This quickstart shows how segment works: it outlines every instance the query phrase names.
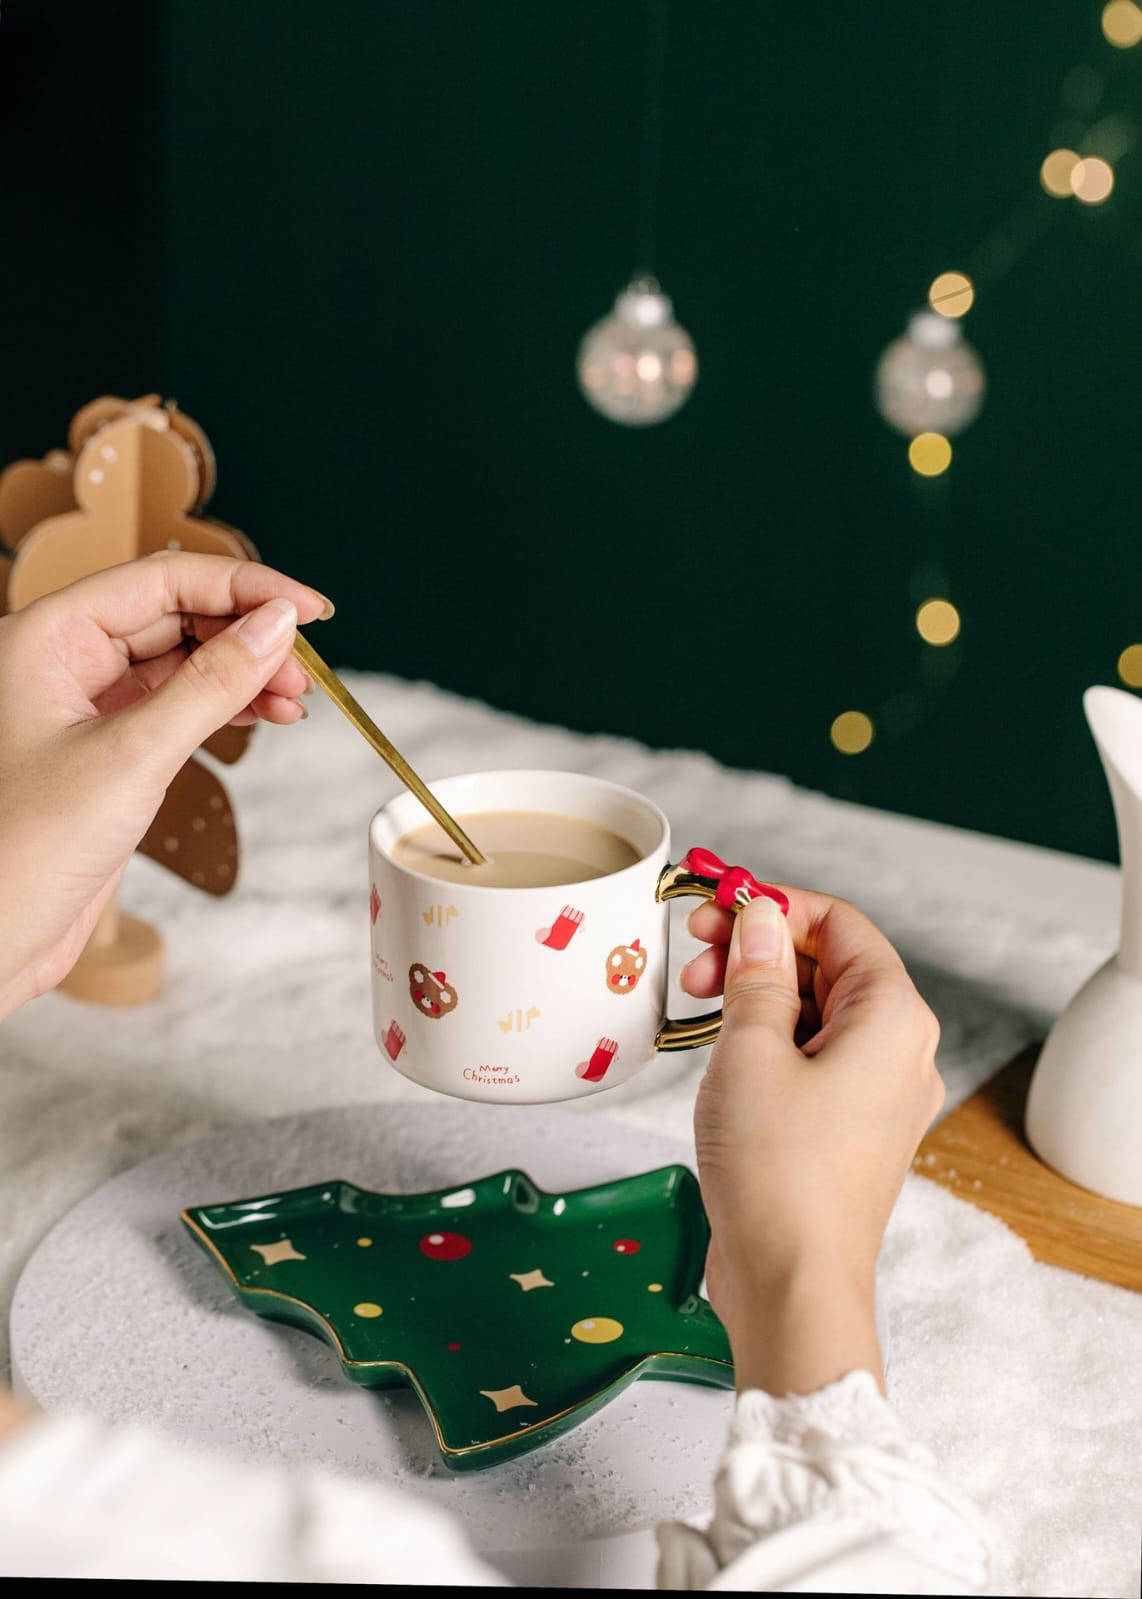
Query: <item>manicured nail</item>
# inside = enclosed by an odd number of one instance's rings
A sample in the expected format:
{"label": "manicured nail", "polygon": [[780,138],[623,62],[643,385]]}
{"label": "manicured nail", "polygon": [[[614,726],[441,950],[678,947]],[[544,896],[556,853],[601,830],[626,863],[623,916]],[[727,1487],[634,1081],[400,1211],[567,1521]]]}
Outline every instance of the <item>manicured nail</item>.
{"label": "manicured nail", "polygon": [[319,596],[324,599],[324,609],[316,620],[321,621],[326,621],[332,618],[335,614],[335,607],[333,602],[323,596]]}
{"label": "manicured nail", "polygon": [[298,701],[295,701],[298,705],[301,715],[302,720],[308,719],[309,715],[308,709]]}
{"label": "manicured nail", "polygon": [[310,696],[315,692],[315,686],[313,681],[307,674],[305,685],[302,691],[303,695]]}
{"label": "manicured nail", "polygon": [[738,941],[740,957],[748,963],[777,963],[783,956],[789,936],[784,916],[776,902],[767,896],[759,896],[749,901],[737,914],[735,925],[735,935]]}
{"label": "manicured nail", "polygon": [[281,598],[275,598],[247,614],[239,624],[237,631],[238,636],[255,657],[263,658],[277,649],[294,630],[297,623],[297,612],[293,603]]}

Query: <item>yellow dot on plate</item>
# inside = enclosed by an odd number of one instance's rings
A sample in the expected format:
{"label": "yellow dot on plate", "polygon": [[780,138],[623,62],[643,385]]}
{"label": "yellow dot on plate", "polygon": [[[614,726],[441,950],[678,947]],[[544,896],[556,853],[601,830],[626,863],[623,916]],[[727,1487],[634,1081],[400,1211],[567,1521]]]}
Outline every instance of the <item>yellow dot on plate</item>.
{"label": "yellow dot on plate", "polygon": [[647,1285],[647,1291],[654,1293],[658,1293],[662,1291],[663,1284],[655,1282]]}
{"label": "yellow dot on plate", "polygon": [[1100,204],[1108,198],[1114,186],[1114,174],[1110,164],[1098,157],[1087,157],[1077,162],[1070,173],[1071,190],[1081,202],[1088,204]]}
{"label": "yellow dot on plate", "polygon": [[952,642],[960,632],[961,618],[957,608],[948,601],[941,599],[932,599],[923,603],[916,612],[915,623],[917,631],[926,642],[934,646],[943,646]]}
{"label": "yellow dot on plate", "polygon": [[354,1314],[360,1317],[368,1319],[379,1317],[382,1313],[382,1307],[372,1302],[362,1302],[354,1306]]}
{"label": "yellow dot on plate", "polygon": [[947,318],[960,318],[971,308],[974,300],[974,287],[970,278],[961,272],[951,271],[938,275],[930,286],[928,293],[929,303],[933,311]]}
{"label": "yellow dot on plate", "polygon": [[830,729],[830,739],[837,750],[845,754],[854,755],[864,752],[873,741],[874,729],[872,721],[865,713],[858,711],[845,711],[835,718]]}
{"label": "yellow dot on plate", "polygon": [[1120,679],[1130,687],[1142,687],[1142,644],[1132,644],[1122,651],[1118,659],[1117,668]]}
{"label": "yellow dot on plate", "polygon": [[357,1243],[359,1247],[370,1247],[373,1241],[370,1237],[362,1237],[357,1239]]}
{"label": "yellow dot on plate", "polygon": [[1132,0],[1111,0],[1103,9],[1101,20],[1102,32],[1110,44],[1121,49],[1129,48],[1142,41],[1142,9]]}
{"label": "yellow dot on plate", "polygon": [[581,1342],[592,1344],[610,1343],[620,1337],[624,1330],[623,1325],[616,1320],[604,1317],[595,1317],[581,1320],[570,1329],[572,1337]]}
{"label": "yellow dot on plate", "polygon": [[909,446],[908,457],[911,468],[921,476],[931,477],[941,475],[950,465],[952,457],[951,445],[945,436],[936,432],[924,432],[913,438]]}
{"label": "yellow dot on plate", "polygon": [[1069,198],[1073,193],[1071,182],[1071,175],[1080,158],[1076,152],[1067,148],[1058,148],[1050,153],[1043,161],[1040,171],[1040,182],[1046,192],[1056,198]]}

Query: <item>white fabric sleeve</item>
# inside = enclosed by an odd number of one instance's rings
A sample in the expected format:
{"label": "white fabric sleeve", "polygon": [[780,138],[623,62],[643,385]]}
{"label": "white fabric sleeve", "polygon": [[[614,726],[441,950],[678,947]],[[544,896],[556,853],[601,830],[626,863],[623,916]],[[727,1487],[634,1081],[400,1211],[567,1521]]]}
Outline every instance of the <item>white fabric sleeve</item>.
{"label": "white fabric sleeve", "polygon": [[855,1371],[815,1393],[778,1398],[753,1390],[739,1395],[725,1455],[716,1479],[714,1517],[704,1526],[670,1523],[659,1528],[659,1588],[842,1593],[974,1594],[991,1580],[992,1552],[988,1532],[974,1508],[937,1474],[930,1453],[910,1440],[869,1372]]}
{"label": "white fabric sleeve", "polygon": [[[470,1547],[459,1523],[411,1494],[316,1469],[294,1471],[244,1464],[176,1445],[158,1435],[75,1417],[33,1420],[0,1447],[0,1573],[26,1577],[400,1583],[458,1586],[507,1585]],[[659,1528],[661,1588],[870,1593],[975,1593],[988,1581],[988,1538],[972,1508],[935,1474],[928,1453],[911,1443],[869,1374],[859,1371],[816,1393],[778,1400],[757,1391],[740,1396],[716,1483],[714,1517],[704,1528],[676,1523]]]}
{"label": "white fabric sleeve", "polygon": [[6,1577],[439,1584],[448,1587],[507,1584],[471,1550],[460,1524],[414,1496],[311,1468],[296,1472],[229,1461],[134,1428],[119,1429],[83,1418],[52,1418],[29,1421],[0,1448],[0,1572]]}

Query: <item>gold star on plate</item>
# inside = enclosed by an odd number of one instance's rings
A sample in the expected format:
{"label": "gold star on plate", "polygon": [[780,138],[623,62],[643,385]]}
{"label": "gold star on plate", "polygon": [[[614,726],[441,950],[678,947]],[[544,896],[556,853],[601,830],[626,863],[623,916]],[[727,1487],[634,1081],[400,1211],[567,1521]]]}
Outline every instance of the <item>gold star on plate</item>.
{"label": "gold star on plate", "polygon": [[261,1255],[266,1265],[271,1266],[286,1260],[304,1260],[308,1258],[296,1250],[288,1238],[275,1243],[249,1246]]}
{"label": "gold star on plate", "polygon": [[501,1390],[481,1390],[480,1393],[491,1400],[499,1412],[522,1406],[536,1406],[537,1402],[527,1397],[522,1391],[521,1386],[517,1384]]}
{"label": "gold star on plate", "polygon": [[546,1278],[541,1269],[536,1269],[530,1272],[521,1274],[508,1274],[512,1279],[516,1281],[524,1292],[547,1286],[555,1286],[553,1282]]}

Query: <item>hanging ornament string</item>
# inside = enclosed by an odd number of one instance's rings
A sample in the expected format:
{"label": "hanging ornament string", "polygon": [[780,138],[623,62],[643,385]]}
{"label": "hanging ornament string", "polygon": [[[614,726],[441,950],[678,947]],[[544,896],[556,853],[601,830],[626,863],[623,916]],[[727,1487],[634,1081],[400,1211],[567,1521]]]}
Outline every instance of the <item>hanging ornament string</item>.
{"label": "hanging ornament string", "polygon": [[648,271],[657,260],[661,183],[667,25],[666,0],[646,0],[644,91],[642,139],[642,158],[639,255],[644,270]]}
{"label": "hanging ornament string", "polygon": [[672,302],[662,291],[652,271],[657,249],[666,51],[666,0],[647,0],[646,12],[641,196],[637,228],[643,253],[643,266],[616,299],[610,314],[592,326],[580,342],[576,369],[581,391],[592,408],[611,421],[628,426],[647,426],[662,422],[677,412],[689,397],[697,378],[697,361],[689,333],[674,320]]}

